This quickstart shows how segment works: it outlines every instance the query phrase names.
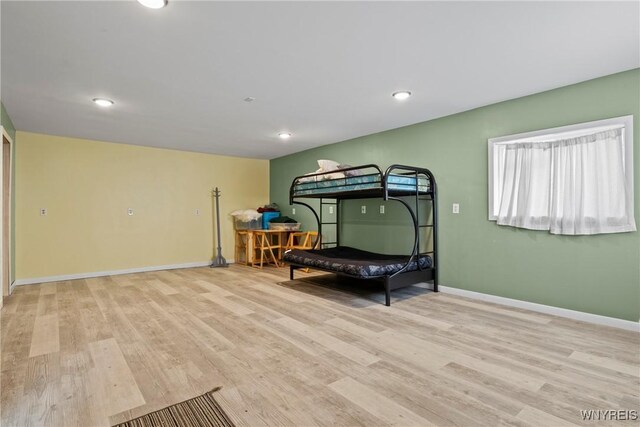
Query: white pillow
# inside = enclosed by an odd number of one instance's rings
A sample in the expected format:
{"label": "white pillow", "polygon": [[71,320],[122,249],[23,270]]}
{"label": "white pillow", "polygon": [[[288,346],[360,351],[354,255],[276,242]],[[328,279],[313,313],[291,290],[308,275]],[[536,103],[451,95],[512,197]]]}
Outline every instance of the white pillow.
{"label": "white pillow", "polygon": [[339,165],[339,163],[331,160],[317,160],[317,162],[320,168],[323,172],[330,172],[338,169]]}
{"label": "white pillow", "polygon": [[[297,182],[299,183],[314,182],[318,180],[318,177],[316,176],[308,176],[310,177],[299,178]],[[304,175],[311,175],[324,172],[323,171],[321,168],[313,172],[311,172]]]}
{"label": "white pillow", "polygon": [[324,175],[322,175],[322,179],[325,180],[341,179],[345,178],[345,174],[341,172],[331,172],[333,173],[328,173]]}

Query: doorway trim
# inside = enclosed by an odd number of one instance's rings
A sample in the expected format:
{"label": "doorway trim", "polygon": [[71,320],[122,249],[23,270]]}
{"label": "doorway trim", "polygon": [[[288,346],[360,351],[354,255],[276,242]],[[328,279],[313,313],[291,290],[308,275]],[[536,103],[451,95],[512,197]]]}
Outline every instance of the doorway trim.
{"label": "doorway trim", "polygon": [[[4,126],[0,126],[2,133],[2,162],[0,162],[0,182],[2,193],[0,208],[0,216],[2,219],[2,224],[0,234],[0,279],[2,299],[10,295],[13,288],[11,281],[11,269],[12,257],[11,250],[13,245],[12,224],[12,186],[13,158],[14,140],[8,133]],[[4,181],[5,172],[4,168],[5,164],[4,150],[5,138],[8,143],[8,165],[9,169],[8,174],[8,212],[4,213],[4,191],[6,183]],[[6,236],[4,227],[5,215],[6,214],[8,223]],[[3,271],[5,255],[7,259],[7,272]],[[5,254],[5,246],[8,252]],[[4,304],[2,300],[0,307]]]}

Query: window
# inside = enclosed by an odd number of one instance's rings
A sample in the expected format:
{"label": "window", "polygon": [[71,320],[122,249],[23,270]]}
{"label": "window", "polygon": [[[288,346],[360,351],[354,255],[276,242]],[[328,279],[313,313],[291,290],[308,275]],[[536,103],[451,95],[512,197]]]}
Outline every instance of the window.
{"label": "window", "polygon": [[633,192],[633,115],[592,122],[528,133],[490,139],[488,143],[489,155],[489,220],[495,220],[496,224],[538,230],[547,230],[554,234],[593,234],[635,231]]}

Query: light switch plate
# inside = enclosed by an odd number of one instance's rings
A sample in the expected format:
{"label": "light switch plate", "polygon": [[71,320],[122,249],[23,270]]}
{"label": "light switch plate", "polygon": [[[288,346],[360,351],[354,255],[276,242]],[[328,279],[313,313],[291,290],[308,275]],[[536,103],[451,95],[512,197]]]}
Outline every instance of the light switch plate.
{"label": "light switch plate", "polygon": [[334,206],[329,206],[329,214],[333,214],[334,212]]}
{"label": "light switch plate", "polygon": [[292,210],[292,215],[295,215],[296,214],[296,210],[297,209],[293,208],[292,208],[291,212]]}
{"label": "light switch plate", "polygon": [[380,205],[379,210],[380,214],[385,214],[385,207],[384,205]]}
{"label": "light switch plate", "polygon": [[362,214],[366,214],[366,207],[367,206],[363,205],[361,207],[361,212]]}
{"label": "light switch plate", "polygon": [[459,214],[460,212],[460,205],[458,203],[454,203],[452,207],[452,212],[455,214]]}

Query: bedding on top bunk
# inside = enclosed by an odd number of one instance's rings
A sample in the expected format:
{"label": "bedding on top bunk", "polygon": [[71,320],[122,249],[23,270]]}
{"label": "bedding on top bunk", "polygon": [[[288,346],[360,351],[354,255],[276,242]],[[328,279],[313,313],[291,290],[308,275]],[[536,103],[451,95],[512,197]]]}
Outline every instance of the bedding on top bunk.
{"label": "bedding on top bunk", "polygon": [[[341,273],[362,278],[372,278],[390,275],[402,269],[410,257],[403,255],[391,255],[379,254],[348,247],[335,247],[315,250],[303,250],[295,249],[285,252],[283,257],[284,261],[308,267]],[[419,260],[421,268],[426,269],[432,267],[432,258],[426,255],[422,255]],[[406,271],[413,271],[418,269],[417,261],[413,260]]]}
{"label": "bedding on top bunk", "polygon": [[[364,190],[381,188],[381,178],[379,174],[369,174],[371,175],[351,176],[337,179],[321,180],[310,182],[299,182],[294,185],[294,195],[304,195],[353,191]],[[389,190],[405,191],[410,192],[415,191],[416,178],[412,176],[395,175],[391,174],[388,178],[388,186]],[[424,177],[418,177],[418,187],[420,192],[425,192],[429,191],[429,187],[428,180]]]}

